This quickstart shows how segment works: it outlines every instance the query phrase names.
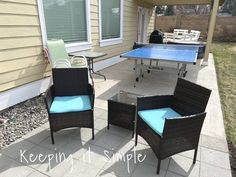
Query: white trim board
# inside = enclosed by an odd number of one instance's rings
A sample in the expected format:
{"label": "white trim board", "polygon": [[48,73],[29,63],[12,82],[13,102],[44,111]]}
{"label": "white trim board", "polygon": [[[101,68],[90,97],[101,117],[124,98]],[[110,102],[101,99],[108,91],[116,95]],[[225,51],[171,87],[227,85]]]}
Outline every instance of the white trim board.
{"label": "white trim board", "polygon": [[94,64],[94,71],[98,71],[111,66],[126,60],[128,58],[122,58],[119,56],[121,55],[117,56],[107,59],[99,61],[95,63]]}
{"label": "white trim board", "polygon": [[[37,96],[46,91],[48,87],[52,84],[52,80],[51,77],[48,77],[43,79],[14,88],[3,92],[0,92],[0,111],[17,104]],[[94,63],[94,70],[97,71],[113,65],[123,61],[127,59],[125,58],[120,58],[120,56],[116,56],[114,57]]]}
{"label": "white trim board", "polygon": [[46,91],[46,90],[51,84],[51,77],[48,77],[43,79],[17,87],[0,93],[0,111],[12,106],[29,99],[37,96]]}

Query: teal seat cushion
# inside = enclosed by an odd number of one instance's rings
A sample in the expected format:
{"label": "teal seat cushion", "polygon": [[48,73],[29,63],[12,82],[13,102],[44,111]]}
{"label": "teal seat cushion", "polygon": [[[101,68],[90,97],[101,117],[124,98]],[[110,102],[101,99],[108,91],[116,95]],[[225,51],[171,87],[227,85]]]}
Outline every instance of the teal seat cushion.
{"label": "teal seat cushion", "polygon": [[53,101],[50,109],[50,113],[59,113],[76,112],[90,110],[91,108],[91,104],[90,99],[88,95],[82,95],[78,96],[56,96]]}
{"label": "teal seat cushion", "polygon": [[176,112],[172,109],[168,107],[166,108],[155,109],[139,111],[138,114],[142,119],[146,123],[157,133],[158,133],[161,137],[163,132],[165,121],[165,119],[172,118],[176,118],[176,117],[180,118],[181,116],[180,114]]}

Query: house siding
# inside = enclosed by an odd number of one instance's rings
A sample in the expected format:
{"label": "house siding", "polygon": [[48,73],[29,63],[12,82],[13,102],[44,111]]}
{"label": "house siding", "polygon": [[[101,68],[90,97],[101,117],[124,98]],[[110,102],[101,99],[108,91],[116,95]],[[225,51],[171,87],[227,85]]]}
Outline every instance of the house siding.
{"label": "house siding", "polygon": [[42,54],[42,43],[40,25],[39,20],[36,0],[2,0],[0,3],[0,92],[6,90],[28,83],[33,81],[38,80],[50,75],[50,68],[47,64]]}
{"label": "house siding", "polygon": [[[44,58],[42,51],[42,34],[41,34],[39,17],[37,4],[37,0],[2,0],[0,3],[0,92],[34,81],[35,81],[51,75],[50,67]],[[119,44],[104,47],[100,47],[99,30],[99,0],[90,0],[91,37],[92,43],[92,50],[107,53],[107,55],[100,60],[118,55],[131,49],[137,38],[137,8],[139,5],[152,9],[152,7],[145,4],[139,3],[142,1],[134,0],[123,0],[123,42]],[[148,36],[152,30],[153,32],[154,24],[154,15],[149,17],[148,31]]]}

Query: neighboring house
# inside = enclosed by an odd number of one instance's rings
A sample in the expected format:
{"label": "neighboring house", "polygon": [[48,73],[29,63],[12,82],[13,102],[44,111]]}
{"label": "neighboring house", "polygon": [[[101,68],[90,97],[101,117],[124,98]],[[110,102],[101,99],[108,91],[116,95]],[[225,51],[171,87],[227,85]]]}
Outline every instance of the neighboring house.
{"label": "neighboring house", "polygon": [[[72,52],[84,50],[92,50],[107,53],[106,57],[101,60],[106,64],[102,66],[110,65],[120,61],[119,54],[131,49],[135,41],[145,42],[154,28],[154,6],[139,0],[2,0],[0,3],[0,110],[1,110],[32,97],[36,96],[45,91],[49,84],[49,79],[51,68],[47,63],[43,55],[42,50],[47,39],[58,38],[64,38],[68,52]],[[105,63],[103,59],[108,59]]]}

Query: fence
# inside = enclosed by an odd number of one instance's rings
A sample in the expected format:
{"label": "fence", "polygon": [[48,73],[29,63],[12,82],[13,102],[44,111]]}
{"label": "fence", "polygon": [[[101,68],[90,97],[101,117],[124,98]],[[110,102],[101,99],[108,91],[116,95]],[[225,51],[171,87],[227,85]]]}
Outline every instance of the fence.
{"label": "fence", "polygon": [[[209,17],[210,16],[202,15],[179,15],[177,16],[157,16],[156,21],[156,28],[160,29],[164,32],[173,32],[173,29],[177,28],[186,29],[190,29],[197,30],[201,31],[201,36],[206,39],[208,25]],[[218,16],[217,18],[215,31],[214,32],[214,40],[223,41],[236,41],[236,17],[222,16]]]}

